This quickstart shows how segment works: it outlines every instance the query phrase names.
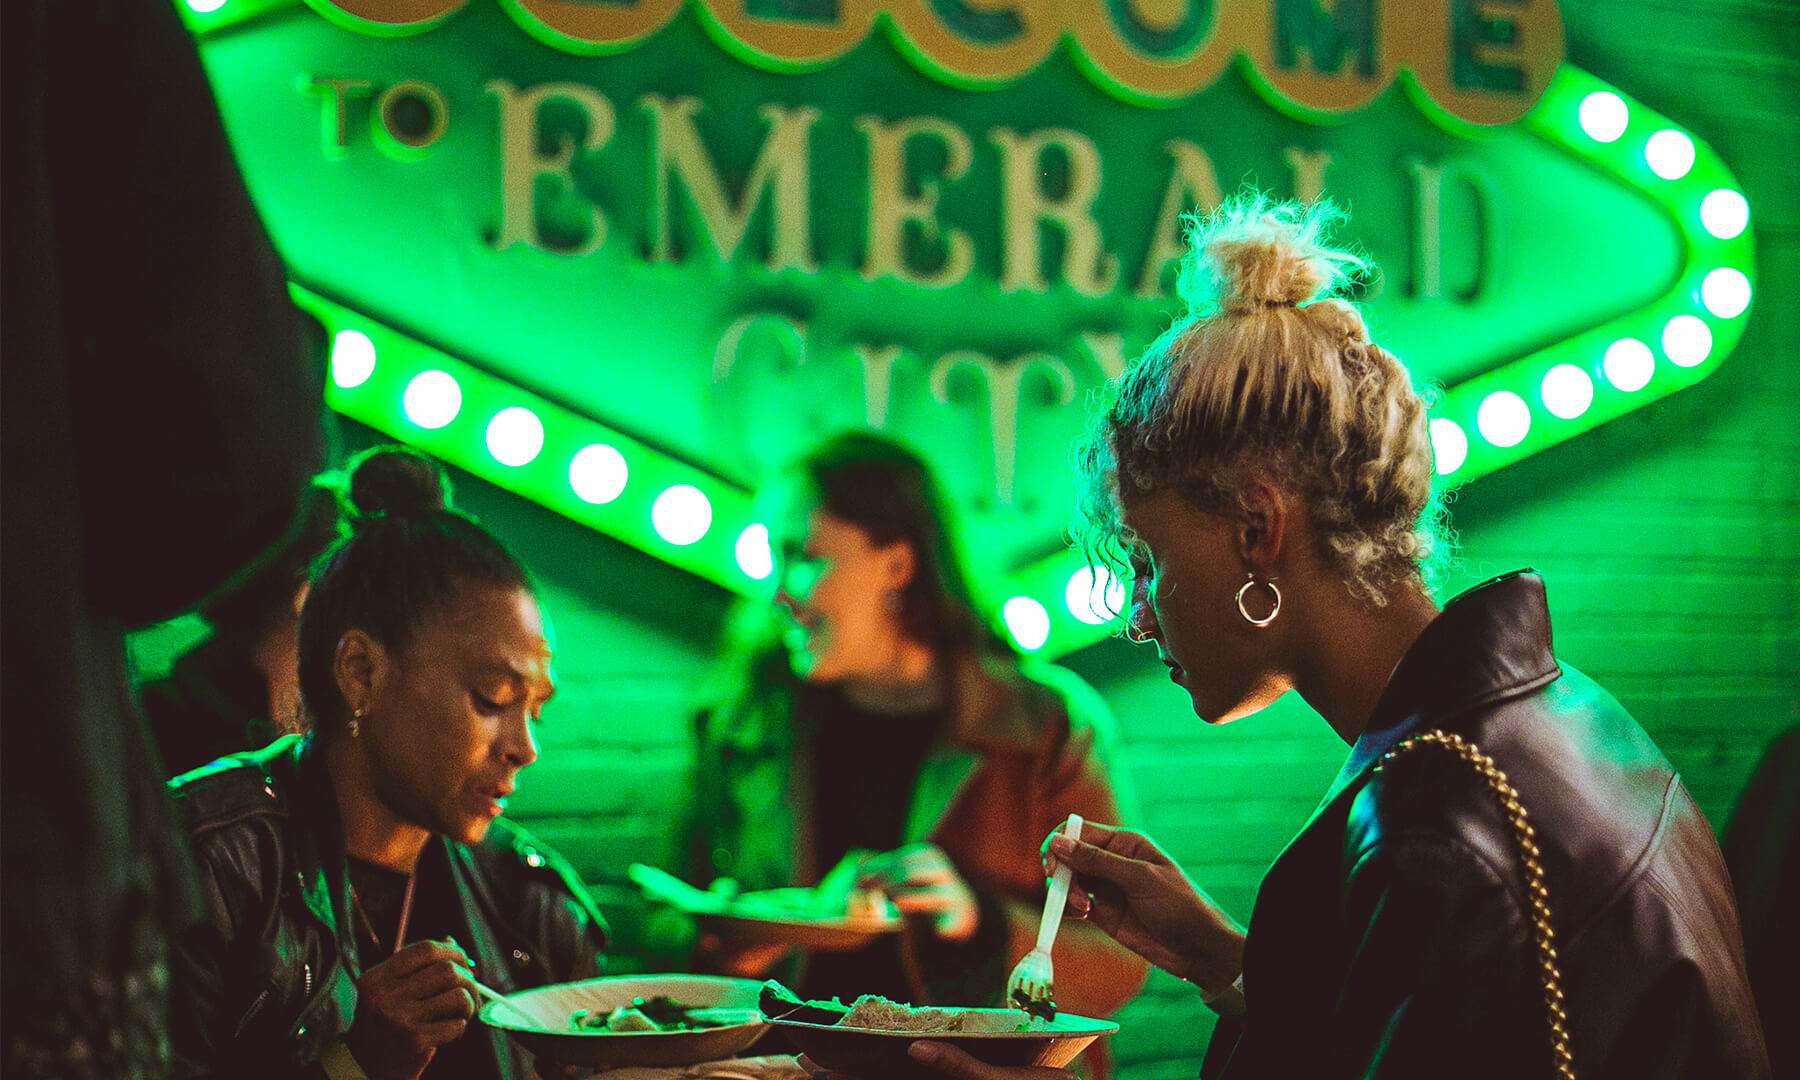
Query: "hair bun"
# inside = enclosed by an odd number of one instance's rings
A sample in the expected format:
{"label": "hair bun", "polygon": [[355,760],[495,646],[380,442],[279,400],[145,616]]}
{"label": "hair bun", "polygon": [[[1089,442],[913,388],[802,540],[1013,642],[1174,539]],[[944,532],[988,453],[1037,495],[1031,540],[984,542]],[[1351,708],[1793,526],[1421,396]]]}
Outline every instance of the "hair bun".
{"label": "hair bun", "polygon": [[1367,267],[1362,258],[1326,247],[1323,235],[1342,215],[1323,206],[1303,208],[1291,203],[1277,205],[1258,195],[1233,201],[1209,218],[1195,218],[1190,221],[1192,243],[1198,246],[1197,257],[1187,266],[1180,289],[1185,299],[1197,309],[1214,308],[1236,314],[1293,306],[1338,293],[1349,277]]}
{"label": "hair bun", "polygon": [[362,521],[381,516],[423,517],[447,508],[450,496],[450,484],[441,466],[434,460],[416,451],[400,446],[389,446],[367,450],[351,463],[349,495],[353,520]]}

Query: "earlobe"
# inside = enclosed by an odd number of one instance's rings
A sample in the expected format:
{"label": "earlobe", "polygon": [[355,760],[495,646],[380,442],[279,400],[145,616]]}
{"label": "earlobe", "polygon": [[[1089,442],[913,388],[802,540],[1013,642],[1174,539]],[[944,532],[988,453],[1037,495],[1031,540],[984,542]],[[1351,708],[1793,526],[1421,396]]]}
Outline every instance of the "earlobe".
{"label": "earlobe", "polygon": [[903,539],[888,545],[882,552],[888,578],[886,583],[889,590],[898,591],[905,589],[913,580],[916,569],[916,554],[911,543]]}
{"label": "earlobe", "polygon": [[335,680],[346,707],[353,712],[357,710],[367,710],[376,692],[384,659],[384,653],[380,644],[362,629],[350,629],[340,637],[334,655],[333,671]]}
{"label": "earlobe", "polygon": [[1288,529],[1287,503],[1280,489],[1260,478],[1246,480],[1242,495],[1247,513],[1239,527],[1240,554],[1248,567],[1266,575],[1273,572],[1279,561]]}

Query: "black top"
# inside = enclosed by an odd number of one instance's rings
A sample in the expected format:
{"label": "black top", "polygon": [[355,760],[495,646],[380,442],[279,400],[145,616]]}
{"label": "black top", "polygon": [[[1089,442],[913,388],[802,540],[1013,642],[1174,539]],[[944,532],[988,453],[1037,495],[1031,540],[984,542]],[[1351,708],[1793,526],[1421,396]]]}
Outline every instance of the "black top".
{"label": "black top", "polygon": [[[920,768],[948,713],[941,707],[921,713],[882,715],[854,706],[839,691],[831,690],[813,697],[818,710],[815,748],[816,864],[824,875],[854,848],[884,853],[900,846]],[[805,997],[825,998],[873,993],[904,1001],[911,995],[901,962],[898,937],[890,934],[855,952],[814,954],[800,989]]]}
{"label": "black top", "polygon": [[[404,939],[397,941],[400,947],[424,940],[453,940],[468,951],[472,938],[443,855],[443,845],[429,843],[421,855],[416,872],[418,877],[408,911],[407,897],[408,875],[352,856],[347,858],[358,951],[364,971],[391,956],[396,950],[397,934],[403,911],[407,911]],[[479,1028],[473,1023],[463,1037],[439,1048],[422,1075],[426,1077],[466,1077],[491,1073],[493,1062],[478,1038],[468,1037]]]}

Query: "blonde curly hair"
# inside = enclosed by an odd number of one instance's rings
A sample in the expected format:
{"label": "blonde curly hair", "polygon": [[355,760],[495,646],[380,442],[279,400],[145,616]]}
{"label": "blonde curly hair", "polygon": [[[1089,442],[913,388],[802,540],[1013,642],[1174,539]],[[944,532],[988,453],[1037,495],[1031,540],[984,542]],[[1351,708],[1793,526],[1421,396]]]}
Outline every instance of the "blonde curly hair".
{"label": "blonde curly hair", "polygon": [[1328,246],[1326,234],[1344,215],[1329,203],[1279,203],[1253,192],[1229,200],[1210,216],[1188,219],[1190,245],[1177,288],[1190,310],[1106,390],[1099,414],[1075,446],[1076,512],[1070,533],[1092,562],[1126,576],[1128,555],[1119,524],[1120,497],[1172,488],[1206,511],[1242,514],[1244,481],[1259,477],[1303,498],[1323,556],[1344,578],[1353,595],[1382,606],[1400,582],[1423,584],[1443,531],[1443,507],[1433,491],[1434,464],[1427,428],[1427,401],[1400,360],[1372,342],[1359,310],[1340,296],[1350,282],[1370,269],[1366,259]]}

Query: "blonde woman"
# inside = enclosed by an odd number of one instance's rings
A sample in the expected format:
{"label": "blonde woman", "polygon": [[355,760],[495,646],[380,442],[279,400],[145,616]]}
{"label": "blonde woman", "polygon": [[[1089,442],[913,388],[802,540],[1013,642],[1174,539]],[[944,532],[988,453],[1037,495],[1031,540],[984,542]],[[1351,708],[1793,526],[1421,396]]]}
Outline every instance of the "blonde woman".
{"label": "blonde woman", "polygon": [[[1553,656],[1544,583],[1530,570],[1500,576],[1438,607],[1421,571],[1434,543],[1433,465],[1424,405],[1401,362],[1373,342],[1357,308],[1333,296],[1362,264],[1321,236],[1333,212],[1243,199],[1199,226],[1183,289],[1196,309],[1123,376],[1077,456],[1085,495],[1078,533],[1088,549],[1133,571],[1128,634],[1153,645],[1206,724],[1247,718],[1290,689],[1299,693],[1352,749],[1318,811],[1266,873],[1246,933],[1144,835],[1099,827],[1047,842],[1047,854],[1078,873],[1072,908],[1150,961],[1191,982],[1222,1015],[1202,1075],[1231,1077],[1757,1077],[1768,1071],[1725,869],[1711,830],[1662,754],[1616,700]],[[1006,1076],[936,1044],[920,1044],[916,1056],[970,1079]]]}

